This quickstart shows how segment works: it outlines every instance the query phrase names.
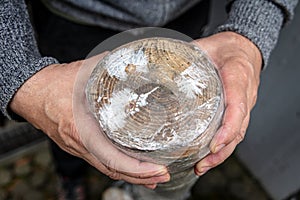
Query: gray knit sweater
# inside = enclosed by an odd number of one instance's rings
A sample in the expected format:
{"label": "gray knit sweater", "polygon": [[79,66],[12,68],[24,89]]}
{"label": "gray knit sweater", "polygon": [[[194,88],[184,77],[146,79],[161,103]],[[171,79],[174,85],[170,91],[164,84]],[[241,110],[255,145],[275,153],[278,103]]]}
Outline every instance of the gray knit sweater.
{"label": "gray knit sweater", "polygon": [[[7,108],[14,94],[23,83],[41,69],[51,64],[57,63],[56,58],[46,57],[41,57],[38,50],[24,0],[0,0],[0,103],[0,108],[3,113],[8,116]],[[126,0],[44,0],[45,3],[54,11],[59,14],[63,13],[70,19],[84,23],[91,24],[123,30],[125,29],[144,26],[161,26],[178,16],[200,0],[141,0],[134,2]],[[267,63],[270,53],[276,44],[281,27],[287,22],[292,19],[294,9],[299,0],[234,0],[230,8],[229,17],[226,23],[218,28],[218,31],[224,31],[229,30],[242,34],[256,44],[262,53],[265,65]]]}

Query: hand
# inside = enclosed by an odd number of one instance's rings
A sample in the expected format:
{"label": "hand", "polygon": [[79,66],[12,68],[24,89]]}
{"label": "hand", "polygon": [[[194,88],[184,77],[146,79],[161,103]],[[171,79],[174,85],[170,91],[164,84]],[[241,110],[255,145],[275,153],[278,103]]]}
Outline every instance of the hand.
{"label": "hand", "polygon": [[251,109],[253,108],[256,102],[261,68],[262,64],[262,57],[258,48],[248,39],[234,32],[222,32],[203,39],[200,39],[193,42],[201,48],[206,51],[208,55],[216,65],[218,71],[223,84],[225,100],[225,110],[222,124],[210,144],[211,153],[195,165],[195,173],[200,176],[204,174],[210,169],[220,164],[231,155],[235,148],[244,138],[249,122]]}
{"label": "hand", "polygon": [[[80,99],[84,93],[83,89],[80,97],[72,101],[75,84],[82,85],[87,80],[89,73],[85,73],[84,79],[77,81],[76,77],[80,69],[84,69],[87,72],[91,71],[101,57],[101,55],[83,61],[79,61],[66,64],[57,64],[51,65],[43,69],[34,75],[22,85],[15,95],[9,107],[16,113],[21,116],[37,128],[40,129],[59,145],[62,149],[71,154],[82,158],[103,173],[114,179],[121,179],[134,184],[142,184],[150,188],[155,188],[157,183],[169,181],[170,177],[166,168],[162,166],[137,160],[125,155],[112,146],[103,135],[95,120],[90,115],[87,108]],[[80,121],[82,125],[75,124],[75,113],[77,122]],[[78,112],[83,112],[79,116]],[[72,103],[74,103],[74,107],[72,107]],[[76,112],[74,113],[75,106]]]}

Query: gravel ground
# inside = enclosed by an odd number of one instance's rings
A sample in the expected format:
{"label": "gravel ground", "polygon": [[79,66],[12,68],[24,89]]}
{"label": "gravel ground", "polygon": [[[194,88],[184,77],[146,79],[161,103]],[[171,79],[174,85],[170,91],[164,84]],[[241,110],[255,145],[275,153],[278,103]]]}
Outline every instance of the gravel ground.
{"label": "gravel ground", "polygon": [[[43,141],[29,147],[24,148],[16,152],[12,155],[4,157],[0,161],[0,200],[33,200],[46,199],[51,200],[57,199],[56,195],[57,179],[47,141]],[[192,196],[187,200],[197,200],[201,199],[210,200],[220,199],[225,200],[239,200],[266,200],[270,198],[246,169],[234,155],[233,155],[222,164],[198,179],[192,190]],[[98,200],[102,198],[102,193],[114,182],[91,167],[86,177],[86,181],[90,200]]]}

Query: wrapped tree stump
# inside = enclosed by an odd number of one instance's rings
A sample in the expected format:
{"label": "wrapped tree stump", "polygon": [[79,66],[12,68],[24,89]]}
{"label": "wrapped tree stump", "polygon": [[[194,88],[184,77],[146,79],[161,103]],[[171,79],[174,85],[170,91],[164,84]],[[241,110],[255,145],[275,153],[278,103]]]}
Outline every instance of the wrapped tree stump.
{"label": "wrapped tree stump", "polygon": [[198,47],[192,44],[177,40],[165,38],[147,38],[126,44],[112,51],[100,61],[92,73],[86,88],[86,94],[91,110],[103,129],[107,137],[118,149],[134,158],[167,166],[171,175],[171,181],[160,185],[153,191],[137,186],[134,191],[138,199],[183,199],[187,192],[197,179],[192,170],[195,163],[209,153],[209,144],[221,121],[224,107],[222,85],[214,65]]}

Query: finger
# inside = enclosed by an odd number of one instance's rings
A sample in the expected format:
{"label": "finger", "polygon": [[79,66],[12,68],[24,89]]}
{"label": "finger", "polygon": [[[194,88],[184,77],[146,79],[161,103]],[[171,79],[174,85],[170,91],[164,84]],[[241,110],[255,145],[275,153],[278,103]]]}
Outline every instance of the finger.
{"label": "finger", "polygon": [[84,66],[92,66],[90,65],[95,66],[100,60],[104,59],[102,58],[110,52],[106,51],[105,52],[98,54],[94,56],[88,58],[82,61],[85,61],[83,62]]}
{"label": "finger", "polygon": [[[89,117],[81,118],[81,122],[86,126],[79,126],[79,132],[85,136],[84,142],[91,155],[89,155],[87,161],[90,163],[100,171],[111,178],[115,180],[124,180],[131,183],[136,184],[150,185],[170,181],[170,175],[169,175],[166,167],[159,165],[154,164],[147,162],[142,162],[127,155],[123,153],[113,146],[103,134],[99,130],[93,120],[89,119]],[[91,137],[94,140],[90,140]]]}
{"label": "finger", "polygon": [[111,171],[115,170],[119,172],[128,176],[139,178],[146,178],[156,176],[161,176],[167,174],[168,172],[167,168],[164,166],[148,162],[143,162],[134,158],[131,157],[118,150],[108,142],[105,144],[101,144],[106,146],[106,151],[102,153],[102,161],[106,167],[110,169]]}
{"label": "finger", "polygon": [[91,113],[87,111],[87,106],[80,104],[77,106],[72,106],[76,112],[74,111],[75,118],[76,128],[80,136],[82,142],[88,151],[92,154],[111,171],[116,171],[125,175],[138,178],[146,178],[156,176],[160,176],[168,173],[168,169],[164,166],[151,163],[147,162],[142,162],[129,156],[124,153],[120,151],[112,144],[101,130],[97,121]]}
{"label": "finger", "polygon": [[75,89],[80,89],[85,86],[86,83],[89,77],[93,70],[96,66],[98,63],[98,62],[102,60],[104,56],[108,54],[108,52],[107,51],[102,53],[91,57],[87,59],[75,62],[76,64],[80,66],[80,70],[77,75],[76,80],[77,84],[77,88]]}
{"label": "finger", "polygon": [[220,75],[222,79],[223,83],[225,99],[225,111],[223,119],[222,124],[218,131],[214,137],[210,145],[210,148],[213,153],[217,152],[225,146],[233,141],[236,137],[240,137],[240,131],[242,124],[248,113],[248,106],[247,93],[246,91],[247,87],[247,83],[240,78],[234,74],[237,72],[233,72],[232,69],[227,69],[223,67],[220,72]]}
{"label": "finger", "polygon": [[93,70],[96,67],[97,63],[108,53],[107,51],[100,54],[91,57],[87,59],[74,62],[75,65],[78,65],[79,69],[78,73],[77,73],[74,85],[73,92],[73,113],[74,111],[76,116],[80,115],[81,110],[79,110],[80,106],[84,105],[86,105],[82,108],[86,109],[87,105],[84,104],[86,104],[85,92],[85,88],[89,78]]}
{"label": "finger", "polygon": [[138,177],[126,174],[126,173],[115,171],[117,170],[111,170],[110,168],[106,168],[109,170],[106,173],[106,175],[115,180],[123,180],[127,182],[129,182],[133,184],[145,185],[151,188],[158,184],[158,183],[162,183],[170,181],[170,176],[168,173],[163,175],[152,176],[144,178],[145,177]]}
{"label": "finger", "polygon": [[224,162],[233,152],[238,142],[236,141],[238,140],[235,140],[233,141],[222,149],[222,150],[217,153],[212,153],[207,156],[197,163],[194,170],[196,175],[201,176],[207,172],[207,171],[216,166]]}
{"label": "finger", "polygon": [[142,162],[132,157],[131,157],[120,151],[104,136],[95,120],[91,119],[92,116],[85,115],[87,116],[81,120],[82,125],[78,127],[78,131],[85,136],[84,142],[91,153],[111,171],[115,171],[114,170],[126,175],[139,178],[145,178],[155,176],[160,176],[168,173],[168,169],[164,166],[151,163],[147,162]]}
{"label": "finger", "polygon": [[129,176],[126,174],[124,174],[115,170],[112,171],[110,168],[108,168],[96,159],[93,155],[89,154],[86,154],[84,158],[84,159],[98,170],[105,174],[111,178],[115,180],[123,180],[130,183],[135,184],[145,185],[146,186],[154,189],[157,184],[160,183],[166,182],[170,180],[170,176],[169,174],[165,174],[160,176],[150,177],[144,178],[140,178]]}
{"label": "finger", "polygon": [[224,116],[222,125],[221,126],[214,137],[211,143],[210,144],[210,149],[212,153],[216,153],[219,151],[224,147],[233,141],[237,137],[242,137],[241,133],[241,129],[243,122],[245,119],[245,115],[244,111],[240,111],[245,108],[240,108],[244,105],[242,104],[228,104],[226,108]]}

